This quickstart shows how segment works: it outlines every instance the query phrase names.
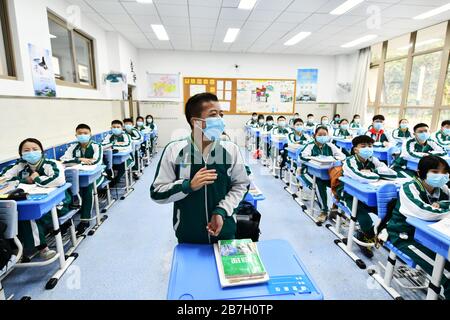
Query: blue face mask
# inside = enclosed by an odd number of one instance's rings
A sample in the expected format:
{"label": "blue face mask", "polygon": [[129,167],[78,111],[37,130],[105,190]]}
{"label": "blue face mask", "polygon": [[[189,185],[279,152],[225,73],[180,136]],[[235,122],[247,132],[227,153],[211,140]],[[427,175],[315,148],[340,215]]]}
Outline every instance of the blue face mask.
{"label": "blue face mask", "polygon": [[450,128],[444,128],[443,131],[444,135],[448,136],[449,134],[450,136]]}
{"label": "blue face mask", "polygon": [[422,133],[418,133],[417,136],[418,140],[422,141],[423,142],[428,140],[430,136],[431,135],[427,132],[420,132]]}
{"label": "blue face mask", "polygon": [[85,134],[81,135],[77,135],[77,139],[79,143],[84,144],[89,142],[91,137],[92,136]]}
{"label": "blue face mask", "polygon": [[128,124],[124,126],[127,132],[128,130],[128,132],[131,131],[133,129],[133,125],[130,125]]}
{"label": "blue face mask", "polygon": [[426,183],[429,185],[435,188],[440,188],[447,184],[449,180],[449,174],[442,174],[432,173],[430,172],[427,174]]}
{"label": "blue face mask", "polygon": [[138,121],[137,124],[138,127],[142,127],[144,124],[144,122],[140,121]]}
{"label": "blue face mask", "polygon": [[348,124],[344,124],[340,126],[342,130],[348,130],[348,126],[349,128]]}
{"label": "blue face mask", "polygon": [[337,116],[334,120],[337,122],[341,121],[340,120],[339,116],[338,118]]}
{"label": "blue face mask", "polygon": [[22,159],[29,163],[33,165],[37,163],[41,160],[42,156],[42,152],[40,151],[30,151],[28,152],[24,152],[22,155]]}
{"label": "blue face mask", "polygon": [[329,140],[329,136],[317,136],[316,139],[317,142],[321,144],[326,144]]}
{"label": "blue face mask", "polygon": [[405,129],[408,128],[408,124],[404,123],[401,123],[400,126],[401,129]]}
{"label": "blue face mask", "polygon": [[359,149],[359,156],[364,159],[368,159],[373,156],[374,151],[372,147],[364,147]]}
{"label": "blue face mask", "polygon": [[378,131],[382,129],[383,129],[383,123],[379,122],[377,122],[373,124],[373,127]]}
{"label": "blue face mask", "polygon": [[323,120],[320,122],[324,125],[325,125],[329,124],[329,120]]}
{"label": "blue face mask", "polygon": [[225,126],[223,119],[219,117],[209,117],[211,118],[206,118],[205,123],[206,121],[206,128],[202,129],[205,136],[208,140],[213,141],[219,140],[223,132],[224,132]]}
{"label": "blue face mask", "polygon": [[120,128],[112,128],[112,132],[114,136],[115,135],[117,136],[122,134],[123,132],[124,131]]}
{"label": "blue face mask", "polygon": [[303,126],[296,126],[294,127],[297,132],[300,133],[303,131]]}

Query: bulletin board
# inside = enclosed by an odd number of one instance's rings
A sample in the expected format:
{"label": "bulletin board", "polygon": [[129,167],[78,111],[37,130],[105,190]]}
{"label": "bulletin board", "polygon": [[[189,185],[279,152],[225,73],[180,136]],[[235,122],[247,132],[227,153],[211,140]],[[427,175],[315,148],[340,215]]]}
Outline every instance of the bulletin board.
{"label": "bulletin board", "polygon": [[186,103],[189,98],[197,93],[210,92],[217,95],[222,108],[225,114],[250,114],[254,112],[265,114],[293,114],[295,109],[296,80],[292,79],[252,79],[220,78],[186,77],[183,79],[184,93],[184,102]]}

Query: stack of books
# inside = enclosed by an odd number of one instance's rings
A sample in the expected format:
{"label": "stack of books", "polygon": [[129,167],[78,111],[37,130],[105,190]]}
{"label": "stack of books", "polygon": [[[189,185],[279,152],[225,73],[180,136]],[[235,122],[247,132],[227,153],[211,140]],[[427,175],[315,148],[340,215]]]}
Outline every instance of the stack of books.
{"label": "stack of books", "polygon": [[315,157],[311,158],[309,162],[316,165],[325,167],[329,166],[335,162],[337,161],[331,156],[318,156],[320,157]]}
{"label": "stack of books", "polygon": [[214,247],[216,262],[221,286],[224,287],[262,283],[268,281],[269,277],[260,257],[256,244],[250,239],[238,239],[234,240],[220,240]]}

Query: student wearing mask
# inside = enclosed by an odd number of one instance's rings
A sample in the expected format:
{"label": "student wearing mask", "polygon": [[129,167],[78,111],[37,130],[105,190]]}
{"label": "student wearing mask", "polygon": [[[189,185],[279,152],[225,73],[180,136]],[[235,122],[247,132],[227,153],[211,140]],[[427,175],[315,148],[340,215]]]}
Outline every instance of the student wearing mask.
{"label": "student wearing mask", "polygon": [[158,135],[158,128],[156,124],[152,115],[147,115],[146,118],[146,122],[147,126],[150,131],[151,136],[150,141],[150,146],[151,150],[150,151],[151,153],[155,152],[156,153],[155,147],[155,143],[157,139]]}
{"label": "student wearing mask", "polygon": [[[73,164],[94,165],[101,165],[103,160],[103,155],[102,146],[98,143],[92,140],[91,128],[85,124],[79,124],[76,128],[76,137],[78,142],[70,145],[63,156],[61,157],[60,161],[67,165]],[[80,196],[82,200],[82,205],[80,211],[81,222],[77,225],[77,233],[82,235],[89,226],[89,222],[88,221],[91,217],[93,202],[93,183],[87,187],[80,187]],[[102,184],[105,178],[102,175],[96,182],[98,186]]]}
{"label": "student wearing mask", "polygon": [[360,129],[361,127],[361,119],[359,114],[355,114],[353,117],[351,122],[350,123],[350,129]]}
{"label": "student wearing mask", "polygon": [[394,162],[392,166],[392,169],[396,170],[398,174],[404,177],[413,177],[415,174],[415,172],[407,169],[407,158],[421,158],[427,155],[445,156],[447,154],[440,145],[430,138],[429,128],[427,124],[423,123],[418,123],[414,128],[414,137],[410,138],[403,143],[402,147],[402,151],[400,155]]}
{"label": "student wearing mask", "polygon": [[[330,142],[331,138],[328,130],[326,127],[319,126],[315,129],[314,140],[306,145],[301,152],[300,157],[302,161],[308,161],[315,157],[324,156],[331,156],[338,161],[343,161],[346,157],[334,144]],[[318,222],[323,222],[327,219],[329,210],[327,202],[328,202],[328,198],[327,187],[330,187],[330,181],[321,180],[320,178],[316,178],[316,188],[315,192],[320,206],[321,212],[318,218]],[[312,178],[307,172],[302,175],[304,181],[307,183],[308,188],[312,188]]]}
{"label": "student wearing mask", "polygon": [[352,138],[352,135],[350,131],[349,130],[349,124],[347,119],[341,119],[340,122],[339,126],[334,132],[334,136],[337,137],[341,138],[350,139]]}
{"label": "student wearing mask", "polygon": [[307,117],[307,121],[305,125],[306,127],[306,129],[315,130],[315,128],[317,124],[315,122],[314,115],[312,114],[308,114]]}
{"label": "student wearing mask", "polygon": [[265,122],[264,115],[260,114],[259,116],[258,114],[258,122],[256,126],[258,128],[263,128],[265,126]]}
{"label": "student wearing mask", "polygon": [[[114,151],[118,152],[123,151],[132,151],[132,139],[130,135],[123,130],[123,123],[119,120],[113,120],[111,123],[111,134],[109,134],[103,139],[102,145],[105,149],[111,147]],[[111,183],[111,187],[113,187],[118,183],[125,173],[128,167],[134,165],[134,160],[131,152],[129,159],[124,163],[116,165],[113,165],[113,169],[118,172],[117,173]]]}
{"label": "student wearing mask", "polygon": [[[17,162],[4,168],[0,173],[0,177],[4,178],[8,181],[16,181],[23,184],[34,184],[40,187],[47,188],[51,188],[63,186],[66,182],[65,178],[63,165],[59,162],[45,157],[43,146],[39,140],[32,138],[28,138],[21,142],[18,149],[20,158]],[[23,221],[19,221],[18,228],[18,236],[23,245],[26,250],[35,250],[39,251],[39,256],[46,261],[52,258],[56,255],[55,251],[48,248],[45,237],[47,232],[51,229],[52,223],[51,213],[49,212],[38,220]],[[68,213],[71,197],[70,193],[66,190],[65,197],[62,203],[57,206],[58,216],[62,216]]]}
{"label": "student wearing mask", "polygon": [[224,130],[224,124],[220,116],[220,106],[217,97],[210,93],[202,93],[191,97],[186,104],[186,119],[192,130],[191,136],[171,142],[165,147],[157,167],[154,181],[150,190],[151,198],[158,203],[174,203],[173,222],[175,233],[179,243],[212,243],[222,239],[234,239],[236,231],[236,219],[234,212],[246,194],[250,183],[239,147],[232,142],[220,140],[220,136]]}
{"label": "student wearing mask", "polygon": [[341,119],[340,114],[335,114],[332,121],[330,122],[332,123],[330,123],[333,128],[334,129],[338,129],[340,124]]}
{"label": "student wearing mask", "polygon": [[[397,174],[394,170],[390,169],[382,162],[373,156],[373,146],[374,140],[367,136],[364,135],[353,138],[352,142],[352,156],[348,157],[344,162],[343,169],[343,175],[354,180],[363,183],[369,183],[378,181],[380,179],[393,179],[397,178]],[[359,224],[360,228],[356,235],[357,239],[363,242],[372,243],[375,241],[375,236],[374,223],[369,213],[377,214],[377,208],[370,207],[359,201],[358,205],[356,218]],[[341,198],[349,209],[352,210],[353,200],[353,196],[344,193]],[[360,246],[361,250],[366,256],[371,258],[373,255],[371,248]],[[339,187],[342,191],[343,186]]]}
{"label": "student wearing mask", "polygon": [[138,116],[136,119],[136,126],[135,128],[142,134],[148,133],[149,132],[149,128],[146,125],[144,118],[142,116]]}
{"label": "student wearing mask", "polygon": [[318,125],[317,123],[316,130],[319,127],[326,127],[329,133],[332,134],[334,133],[334,128],[330,125],[329,118],[326,116],[322,116]]}
{"label": "student wearing mask", "polygon": [[[265,132],[272,132],[272,131],[276,126],[274,123],[274,121],[273,116],[270,115],[266,117],[266,122],[262,129]],[[263,142],[264,146],[266,155],[266,159],[270,157],[271,147],[266,141]]]}
{"label": "student wearing mask", "polygon": [[279,116],[277,119],[277,126],[276,126],[271,130],[271,134],[274,135],[288,135],[291,131],[291,130],[287,125],[286,118],[283,116]]}
{"label": "student wearing mask", "polygon": [[372,120],[372,127],[367,131],[366,135],[370,137],[374,140],[374,145],[377,146],[383,146],[387,147],[391,144],[395,144],[395,141],[390,134],[384,130],[384,125],[385,117],[382,115],[375,115]]}
{"label": "student wearing mask", "polygon": [[[123,120],[124,124],[124,127],[127,134],[131,137],[132,141],[141,141],[142,139],[142,135],[140,131],[134,127],[133,121],[131,118],[127,118]],[[133,156],[134,158],[134,164],[132,169],[133,171],[138,171],[139,169],[138,161],[139,157],[138,151],[136,151]],[[133,174],[134,179],[138,180],[139,178],[138,174],[135,172]]]}
{"label": "student wearing mask", "polygon": [[438,144],[442,147],[447,150],[450,150],[450,120],[446,120],[441,123],[441,129],[435,133],[433,137]]}
{"label": "student wearing mask", "polygon": [[253,114],[252,112],[252,116],[251,119],[246,122],[246,126],[255,127],[257,126],[258,122],[258,116],[256,112],[254,112]]}
{"label": "student wearing mask", "polygon": [[309,142],[310,138],[307,134],[304,133],[304,123],[302,119],[299,118],[294,121],[293,126],[293,131],[288,134],[288,140],[290,144],[299,144],[303,145]]}
{"label": "student wearing mask", "polygon": [[[407,255],[425,271],[431,276],[433,270],[433,266],[429,261],[434,261],[436,254],[421,244],[414,240],[415,228],[405,220],[409,217],[414,217],[428,221],[434,221],[444,219],[450,217],[450,192],[446,184],[449,180],[449,166],[445,160],[436,156],[425,156],[419,161],[417,175],[412,181],[406,183],[400,188],[399,199],[392,213],[392,216],[387,225],[387,231],[389,236],[389,240],[398,248]],[[444,295],[446,300],[450,300],[450,282],[444,273],[441,283],[444,288]],[[419,255],[417,251],[424,254],[429,257],[428,261]],[[446,260],[445,269],[450,272],[450,263]]]}
{"label": "student wearing mask", "polygon": [[407,119],[401,119],[399,122],[399,127],[393,130],[392,135],[393,138],[398,140],[411,138],[412,136],[411,132],[409,130],[409,123]]}
{"label": "student wearing mask", "polygon": [[296,112],[293,117],[289,120],[289,126],[292,127],[293,127],[294,123],[295,120],[300,118],[299,115],[300,114]]}

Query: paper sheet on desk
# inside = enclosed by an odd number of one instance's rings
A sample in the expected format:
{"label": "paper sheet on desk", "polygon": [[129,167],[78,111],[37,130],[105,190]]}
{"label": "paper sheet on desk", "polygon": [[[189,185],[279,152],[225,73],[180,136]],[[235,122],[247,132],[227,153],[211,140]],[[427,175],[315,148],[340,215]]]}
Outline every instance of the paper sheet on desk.
{"label": "paper sheet on desk", "polygon": [[431,224],[430,227],[443,234],[448,237],[450,237],[450,217],[446,217],[438,222]]}
{"label": "paper sheet on desk", "polygon": [[72,169],[76,169],[82,171],[92,171],[96,169],[97,169],[98,166],[96,165],[88,165],[78,164],[74,166],[69,167]]}
{"label": "paper sheet on desk", "polygon": [[46,188],[40,187],[36,185],[32,184],[19,184],[17,188],[23,189],[24,191],[25,192],[29,194],[48,194],[57,189],[58,188]]}
{"label": "paper sheet on desk", "polygon": [[382,186],[386,184],[394,184],[398,186],[400,186],[412,180],[409,178],[397,178],[393,180],[389,180],[383,179],[376,182],[371,182],[370,184],[373,186]]}

